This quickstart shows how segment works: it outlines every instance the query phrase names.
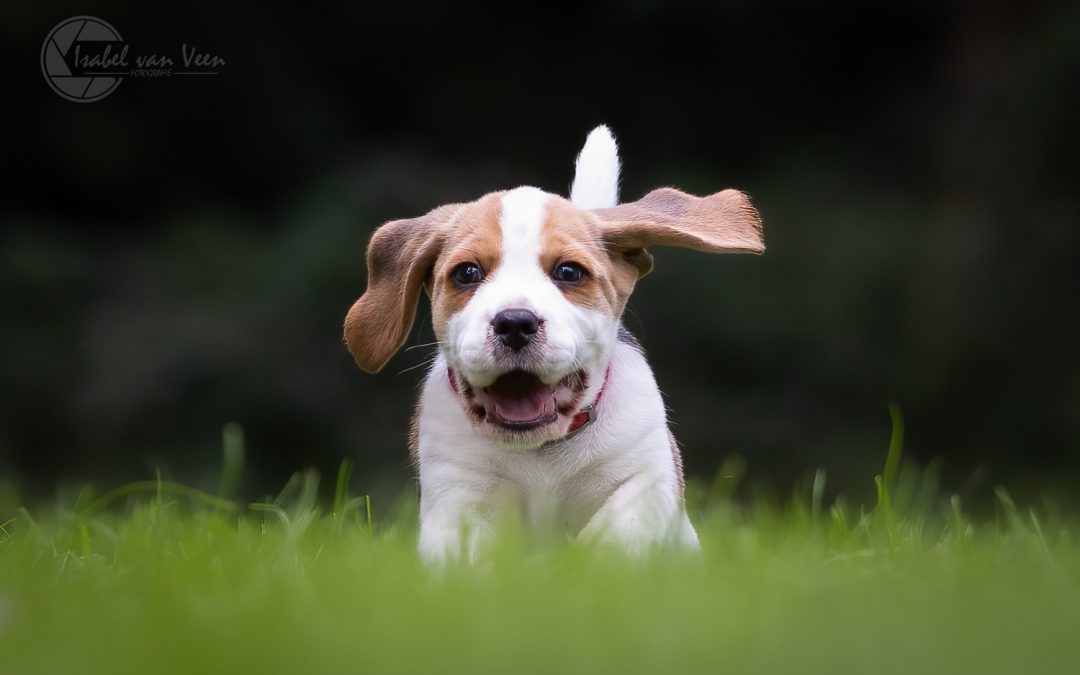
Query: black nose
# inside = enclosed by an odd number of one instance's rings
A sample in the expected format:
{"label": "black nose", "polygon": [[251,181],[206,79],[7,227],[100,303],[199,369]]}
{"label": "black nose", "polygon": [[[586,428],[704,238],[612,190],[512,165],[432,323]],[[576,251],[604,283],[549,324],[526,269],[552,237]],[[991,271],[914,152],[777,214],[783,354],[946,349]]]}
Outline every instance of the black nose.
{"label": "black nose", "polygon": [[522,309],[512,309],[499,312],[492,321],[493,332],[499,339],[513,351],[517,351],[523,348],[537,331],[539,327],[539,319],[530,311]]}

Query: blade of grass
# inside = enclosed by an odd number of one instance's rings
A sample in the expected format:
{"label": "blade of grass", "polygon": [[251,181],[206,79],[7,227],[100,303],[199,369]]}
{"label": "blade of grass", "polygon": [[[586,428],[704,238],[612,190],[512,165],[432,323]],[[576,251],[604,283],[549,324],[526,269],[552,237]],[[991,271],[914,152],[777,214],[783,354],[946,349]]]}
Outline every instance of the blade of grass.
{"label": "blade of grass", "polygon": [[334,514],[340,514],[348,498],[348,489],[351,477],[352,469],[352,464],[347,458],[342,460],[337,475],[334,503]]}
{"label": "blade of grass", "polygon": [[901,462],[904,437],[904,422],[901,408],[896,404],[889,404],[889,411],[891,422],[891,433],[889,447],[883,472],[884,487],[890,494],[895,488]]}
{"label": "blade of grass", "polygon": [[159,479],[154,480],[136,481],[119,486],[107,492],[93,501],[78,513],[83,516],[90,516],[96,514],[107,506],[120,499],[141,493],[150,492],[155,493],[160,501],[161,495],[167,493],[187,498],[195,502],[232,512],[236,510],[237,505],[233,502],[182,484]]}
{"label": "blade of grass", "polygon": [[217,495],[226,499],[235,499],[242,473],[245,448],[245,440],[243,427],[237,423],[231,422],[223,426],[222,432],[223,465]]}

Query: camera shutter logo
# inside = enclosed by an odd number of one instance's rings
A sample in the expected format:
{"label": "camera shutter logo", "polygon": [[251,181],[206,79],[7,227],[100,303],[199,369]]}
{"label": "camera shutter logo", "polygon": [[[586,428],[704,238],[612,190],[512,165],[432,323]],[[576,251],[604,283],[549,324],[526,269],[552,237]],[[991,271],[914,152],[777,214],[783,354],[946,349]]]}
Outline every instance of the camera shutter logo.
{"label": "camera shutter logo", "polygon": [[117,88],[126,73],[127,67],[124,63],[126,45],[113,27],[103,20],[89,16],[77,16],[63,21],[53,28],[45,39],[41,54],[41,66],[44,77],[52,89],[63,98],[76,102],[91,102],[100,100]]}

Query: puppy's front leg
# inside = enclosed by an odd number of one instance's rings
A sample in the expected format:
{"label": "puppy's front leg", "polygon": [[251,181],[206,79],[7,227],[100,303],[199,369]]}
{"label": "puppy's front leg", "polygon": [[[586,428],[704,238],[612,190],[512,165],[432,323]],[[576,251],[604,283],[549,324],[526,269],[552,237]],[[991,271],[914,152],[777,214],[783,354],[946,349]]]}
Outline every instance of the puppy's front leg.
{"label": "puppy's front leg", "polygon": [[440,475],[440,480],[421,481],[419,549],[422,558],[428,562],[442,562],[464,557],[471,562],[475,562],[494,531],[491,510],[487,503],[491,487],[468,480],[452,480]]}
{"label": "puppy's front leg", "polygon": [[615,489],[584,527],[579,535],[580,540],[605,542],[616,545],[630,553],[642,553],[655,544],[670,543],[688,550],[699,550],[698,537],[683,509],[680,490],[668,477],[647,473],[630,476]]}

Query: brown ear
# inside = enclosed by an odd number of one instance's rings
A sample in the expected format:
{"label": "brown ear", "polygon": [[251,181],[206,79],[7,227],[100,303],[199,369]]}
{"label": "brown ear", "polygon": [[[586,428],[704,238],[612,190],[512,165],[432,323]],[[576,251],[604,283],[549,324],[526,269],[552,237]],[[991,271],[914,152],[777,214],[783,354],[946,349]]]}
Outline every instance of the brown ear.
{"label": "brown ear", "polygon": [[460,209],[459,204],[440,207],[419,218],[391,221],[376,230],[367,248],[368,285],[365,292],[350,309],[344,322],[344,340],[356,363],[364,372],[375,373],[382,369],[404,343],[413,323],[422,286],[442,246],[442,227]]}
{"label": "brown ear", "polygon": [[765,249],[760,215],[743,192],[729,189],[704,197],[697,197],[672,188],[659,188],[636,201],[593,211],[602,221],[602,236],[609,250],[620,254],[639,270],[641,277],[651,270],[652,260],[645,248],[652,246],[675,246],[713,253],[763,253]]}

